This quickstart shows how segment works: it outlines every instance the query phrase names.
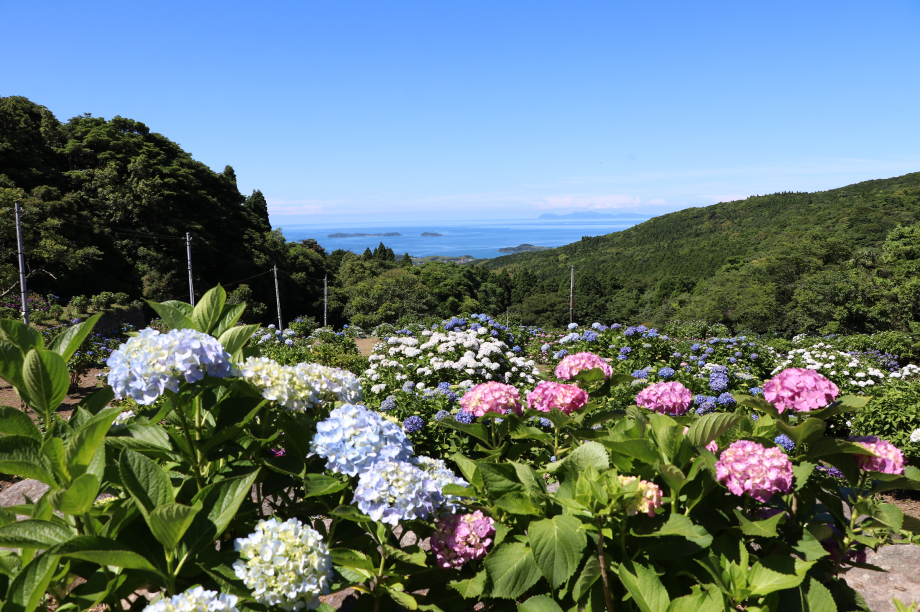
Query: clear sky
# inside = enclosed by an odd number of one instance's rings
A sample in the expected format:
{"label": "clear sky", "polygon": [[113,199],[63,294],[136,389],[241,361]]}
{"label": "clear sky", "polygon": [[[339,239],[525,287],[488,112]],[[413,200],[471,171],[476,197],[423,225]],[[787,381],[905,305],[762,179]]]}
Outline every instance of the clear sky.
{"label": "clear sky", "polygon": [[0,0],[0,95],[21,95],[47,107],[62,121],[84,112],[107,118],[119,115],[142,121],[218,171],[232,164],[244,194],[260,188],[268,200],[273,224],[282,226],[349,221],[532,218],[541,213],[592,209],[652,214],[776,191],[813,191],[920,170],[920,4],[917,0],[773,2],[464,1],[135,2]]}

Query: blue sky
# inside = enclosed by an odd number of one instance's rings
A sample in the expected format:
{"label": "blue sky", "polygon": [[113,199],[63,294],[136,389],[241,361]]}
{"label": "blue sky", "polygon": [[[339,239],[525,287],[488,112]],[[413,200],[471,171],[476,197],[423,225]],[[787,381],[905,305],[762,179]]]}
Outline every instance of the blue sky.
{"label": "blue sky", "polygon": [[920,171],[920,45],[920,3],[915,1],[855,2],[435,2],[64,2],[0,0],[4,35],[0,40],[0,95],[22,95],[48,107],[61,121],[84,112],[108,118],[119,115],[142,121],[217,170],[232,164],[244,194],[260,188],[269,201],[273,224],[285,226],[356,221],[533,218],[543,212],[594,210],[655,214],[758,194],[829,189],[864,180]]}

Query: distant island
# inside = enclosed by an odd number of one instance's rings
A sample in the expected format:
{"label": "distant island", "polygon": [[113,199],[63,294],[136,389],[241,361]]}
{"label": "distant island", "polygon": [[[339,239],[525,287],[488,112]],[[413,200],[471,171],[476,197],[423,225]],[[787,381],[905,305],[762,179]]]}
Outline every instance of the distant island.
{"label": "distant island", "polygon": [[483,260],[478,260],[471,255],[453,256],[430,255],[423,257],[410,257],[414,265],[420,265],[429,262],[453,263],[462,264],[468,264]]}
{"label": "distant island", "polygon": [[537,220],[567,220],[614,219],[622,219],[626,218],[633,219],[640,219],[644,220],[650,218],[649,215],[643,215],[635,213],[620,213],[616,214],[602,213],[591,211],[581,211],[564,214],[544,213],[539,216]]}
{"label": "distant island", "polygon": [[507,247],[498,249],[498,252],[503,253],[515,253],[530,252],[548,250],[552,247],[547,247],[537,246],[530,244],[525,244],[520,245],[516,247]]}
{"label": "distant island", "polygon": [[397,232],[388,232],[384,233],[335,233],[327,235],[328,238],[339,238],[362,237],[391,237],[402,236],[402,234]]}
{"label": "distant island", "polygon": [[423,237],[443,237],[443,234],[430,232],[424,232],[420,235]]}

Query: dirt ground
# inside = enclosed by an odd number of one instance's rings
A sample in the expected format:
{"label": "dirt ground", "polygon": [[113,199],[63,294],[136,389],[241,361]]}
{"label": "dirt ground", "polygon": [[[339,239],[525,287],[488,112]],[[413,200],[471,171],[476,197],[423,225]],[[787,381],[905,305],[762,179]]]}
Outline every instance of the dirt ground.
{"label": "dirt ground", "polygon": [[354,339],[361,353],[361,355],[366,357],[372,354],[374,345],[382,341],[378,338],[373,338],[370,337],[366,338],[362,338]]}

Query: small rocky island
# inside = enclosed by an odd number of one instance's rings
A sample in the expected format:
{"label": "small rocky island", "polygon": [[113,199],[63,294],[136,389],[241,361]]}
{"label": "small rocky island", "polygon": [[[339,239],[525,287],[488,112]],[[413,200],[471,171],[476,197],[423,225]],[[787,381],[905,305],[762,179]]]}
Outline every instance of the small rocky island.
{"label": "small rocky island", "polygon": [[530,244],[525,243],[520,245],[516,247],[507,247],[498,249],[498,252],[503,253],[515,253],[530,252],[548,250],[553,247],[547,247],[537,246]]}
{"label": "small rocky island", "polygon": [[443,237],[443,234],[431,232],[424,232],[420,235],[423,237]]}
{"label": "small rocky island", "polygon": [[402,236],[402,234],[398,232],[374,233],[342,233],[340,232],[327,235],[328,238],[339,238],[362,237],[391,237]]}

